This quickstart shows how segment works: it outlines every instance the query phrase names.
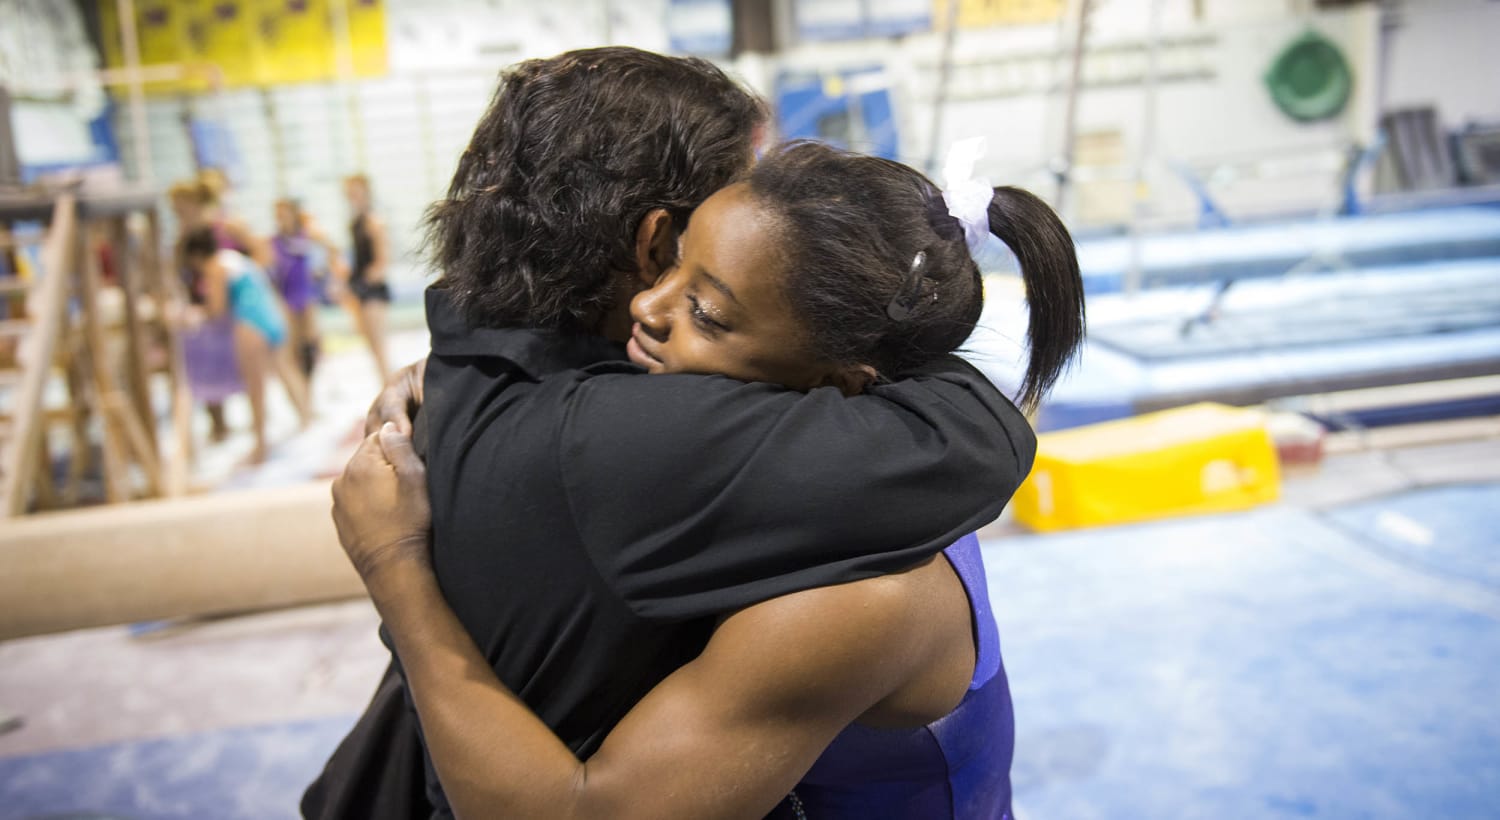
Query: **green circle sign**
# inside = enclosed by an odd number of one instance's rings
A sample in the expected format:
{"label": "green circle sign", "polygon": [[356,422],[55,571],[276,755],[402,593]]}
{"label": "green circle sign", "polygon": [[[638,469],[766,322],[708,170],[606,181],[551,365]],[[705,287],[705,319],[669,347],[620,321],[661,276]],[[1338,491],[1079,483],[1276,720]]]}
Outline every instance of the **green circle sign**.
{"label": "green circle sign", "polygon": [[1290,43],[1274,60],[1267,72],[1265,82],[1273,100],[1281,111],[1293,119],[1304,122],[1319,121],[1337,116],[1347,104],[1353,85],[1352,72],[1345,57],[1335,44],[1315,32],[1308,32]]}

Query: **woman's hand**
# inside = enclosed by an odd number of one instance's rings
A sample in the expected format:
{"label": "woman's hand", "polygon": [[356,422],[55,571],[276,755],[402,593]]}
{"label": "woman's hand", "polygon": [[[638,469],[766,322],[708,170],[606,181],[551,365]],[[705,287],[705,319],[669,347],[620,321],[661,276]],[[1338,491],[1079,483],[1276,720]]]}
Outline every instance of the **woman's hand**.
{"label": "woman's hand", "polygon": [[365,439],[333,485],[333,517],[342,546],[367,587],[372,587],[382,573],[391,568],[410,567],[431,570],[429,538],[431,519],[425,466],[413,450],[409,435],[399,432],[393,424],[387,423]]}
{"label": "woman's hand", "polygon": [[399,432],[410,435],[412,428],[411,420],[420,408],[423,400],[423,383],[426,362],[424,358],[401,369],[394,374],[372,404],[367,414],[365,429],[367,435],[377,433],[385,423],[393,423]]}

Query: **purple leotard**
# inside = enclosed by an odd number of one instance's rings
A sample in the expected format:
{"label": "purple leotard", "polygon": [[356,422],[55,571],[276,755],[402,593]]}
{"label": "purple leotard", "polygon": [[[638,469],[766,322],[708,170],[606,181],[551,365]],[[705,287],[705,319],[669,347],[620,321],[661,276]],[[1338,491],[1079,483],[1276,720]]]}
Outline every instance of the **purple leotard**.
{"label": "purple leotard", "polygon": [[313,255],[314,243],[307,237],[299,234],[290,236],[278,233],[272,238],[275,256],[271,277],[288,308],[295,313],[300,313],[314,300],[315,290],[311,260]]}
{"label": "purple leotard", "polygon": [[[192,395],[198,400],[210,404],[221,403],[228,397],[242,391],[244,387],[239,372],[234,343],[235,318],[229,310],[220,316],[208,319],[196,327],[182,331],[182,338],[186,371]],[[244,250],[220,221],[212,225],[219,249]],[[186,271],[182,272],[193,304],[202,304],[205,300],[200,279]]]}
{"label": "purple leotard", "polygon": [[942,820],[1009,820],[1011,816],[1010,770],[1014,745],[1014,721],[1008,684],[1001,660],[998,631],[989,603],[986,581],[977,538],[971,533],[943,551],[965,587],[973,617],[977,647],[976,667],[968,693],[952,713],[926,726],[909,730],[875,729],[854,724],[839,734],[773,817],[854,820]]}

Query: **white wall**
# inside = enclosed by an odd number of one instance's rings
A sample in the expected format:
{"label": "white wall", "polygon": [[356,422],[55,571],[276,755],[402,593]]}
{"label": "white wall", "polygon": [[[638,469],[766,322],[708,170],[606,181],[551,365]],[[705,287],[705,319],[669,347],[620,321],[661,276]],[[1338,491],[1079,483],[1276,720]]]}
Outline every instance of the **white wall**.
{"label": "white wall", "polygon": [[[1152,220],[1170,222],[1190,221],[1196,214],[1195,200],[1163,163],[1170,161],[1196,167],[1206,175],[1219,168],[1213,188],[1231,215],[1330,207],[1337,198],[1337,179],[1344,146],[1372,138],[1374,119],[1374,69],[1379,17],[1371,5],[1326,12],[1303,11],[1305,3],[1280,0],[1204,0],[1202,18],[1194,17],[1192,0],[1162,0],[1160,33],[1164,41],[1210,39],[1212,43],[1159,50],[1158,75],[1195,71],[1210,76],[1191,80],[1164,80],[1157,85],[1153,143],[1147,147]],[[1074,36],[1071,26],[1043,25],[963,32],[955,39],[955,72],[937,140],[941,146],[964,136],[985,135],[989,144],[988,174],[1050,192],[1046,168],[1061,156],[1067,56]],[[806,69],[833,68],[880,55],[888,67],[898,101],[904,158],[922,165],[930,154],[936,64],[943,40],[936,32],[891,43],[816,44],[793,48],[783,64]],[[1275,109],[1261,77],[1282,46],[1311,26],[1340,46],[1356,72],[1355,96],[1340,118],[1316,124],[1295,123]],[[1079,133],[1119,131],[1126,165],[1134,161],[1148,131],[1145,121],[1148,91],[1141,85],[1116,85],[1122,78],[1145,75],[1144,55],[1085,60],[1086,85],[1076,109]],[[1148,41],[1151,0],[1096,0],[1088,46],[1100,50]],[[984,95],[989,85],[1014,89],[1016,72],[1045,73],[1037,90],[997,98]],[[1080,169],[1080,176],[1129,178],[1130,168]],[[1055,53],[1050,67],[1025,55]]]}
{"label": "white wall", "polygon": [[1443,124],[1453,128],[1471,121],[1500,123],[1500,3],[1493,0],[1408,0],[1399,10],[1397,27],[1391,32],[1386,95],[1386,108],[1435,105]]}
{"label": "white wall", "polygon": [[[344,86],[328,83],[270,89],[274,124],[260,91],[236,91],[190,101],[156,100],[151,103],[151,134],[161,184],[188,173],[191,163],[180,121],[185,105],[218,112],[230,122],[255,173],[236,194],[235,205],[252,224],[268,229],[275,195],[299,195],[324,223],[340,229],[347,217],[338,188],[342,175],[369,172],[399,250],[415,249],[420,211],[442,193],[460,150],[491,95],[497,71],[514,60],[612,41],[658,50],[666,48],[667,0],[437,0],[388,0],[391,77]],[[1143,122],[1148,92],[1140,86],[1104,86],[1099,83],[1142,73],[1142,58],[1095,58],[1084,66],[1093,83],[1079,98],[1078,131],[1120,133],[1121,166],[1079,170],[1080,185],[1106,197],[1130,197],[1130,166],[1149,132],[1146,217],[1156,223],[1191,223],[1196,201],[1165,164],[1170,160],[1198,168],[1232,216],[1333,206],[1344,145],[1371,140],[1376,119],[1380,15],[1375,3],[1316,13],[1306,0],[1162,0],[1161,33],[1166,40],[1209,38],[1211,44],[1161,50],[1161,71],[1196,72],[1199,78],[1159,84],[1153,130]],[[943,114],[937,144],[977,133],[989,137],[990,153],[983,170],[993,178],[1052,192],[1046,169],[1060,152],[1067,50],[1073,33],[1063,24],[962,32],[957,38],[954,94]],[[1447,122],[1500,118],[1500,48],[1490,41],[1500,32],[1500,3],[1489,0],[1410,0],[1400,6],[1402,26],[1392,34],[1387,93],[1388,105],[1436,103]],[[921,167],[930,153],[935,77],[943,36],[933,33],[895,39],[798,45],[774,57],[747,56],[727,67],[769,95],[780,72],[885,65],[897,108],[904,158]],[[1281,46],[1310,26],[1340,45],[1355,71],[1355,98],[1340,118],[1317,124],[1296,124],[1275,110],[1261,77]],[[1145,40],[1152,0],[1098,0],[1089,43],[1098,49]],[[130,152],[128,129],[120,128],[123,147]]]}

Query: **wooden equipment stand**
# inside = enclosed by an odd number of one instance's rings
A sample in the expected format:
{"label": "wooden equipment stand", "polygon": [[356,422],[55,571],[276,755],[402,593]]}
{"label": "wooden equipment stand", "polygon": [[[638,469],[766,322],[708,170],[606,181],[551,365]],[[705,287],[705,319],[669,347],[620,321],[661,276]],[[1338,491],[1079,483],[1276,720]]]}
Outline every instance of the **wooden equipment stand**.
{"label": "wooden equipment stand", "polygon": [[[190,442],[186,425],[188,398],[180,339],[169,321],[173,290],[159,255],[160,233],[155,191],[136,188],[101,194],[0,193],[0,227],[23,221],[47,222],[39,262],[29,282],[13,277],[0,278],[0,294],[9,300],[25,299],[24,314],[0,321],[0,353],[0,396],[10,387],[8,411],[0,420],[0,518],[21,515],[33,506],[41,508],[76,505],[83,472],[92,458],[91,419],[97,415],[104,496],[112,504],[140,497],[178,496],[185,491]],[[169,458],[162,458],[148,379],[154,370],[164,370],[171,389],[173,445]],[[72,435],[71,471],[61,492],[53,485],[49,423],[68,422]],[[60,370],[68,388],[68,402],[62,408],[46,408],[47,387],[55,369]],[[107,248],[116,281],[105,284],[99,241]],[[144,235],[132,236],[129,221],[136,214]],[[4,252],[20,252],[13,241]]]}

